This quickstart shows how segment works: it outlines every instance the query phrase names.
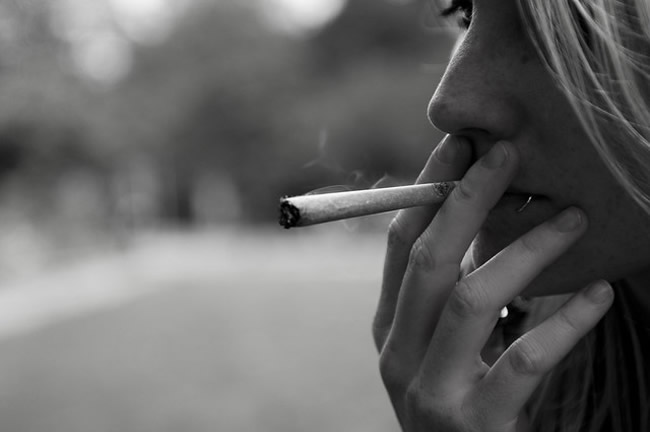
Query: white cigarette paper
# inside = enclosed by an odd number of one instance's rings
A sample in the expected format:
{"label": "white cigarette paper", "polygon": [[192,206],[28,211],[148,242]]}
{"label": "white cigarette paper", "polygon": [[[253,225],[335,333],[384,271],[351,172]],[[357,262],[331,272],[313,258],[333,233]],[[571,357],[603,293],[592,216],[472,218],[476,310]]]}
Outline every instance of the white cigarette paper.
{"label": "white cigarette paper", "polygon": [[413,207],[437,204],[443,202],[458,182],[438,182],[396,187],[362,190],[291,197],[285,197],[280,200],[280,223],[284,228],[300,227],[380,213]]}

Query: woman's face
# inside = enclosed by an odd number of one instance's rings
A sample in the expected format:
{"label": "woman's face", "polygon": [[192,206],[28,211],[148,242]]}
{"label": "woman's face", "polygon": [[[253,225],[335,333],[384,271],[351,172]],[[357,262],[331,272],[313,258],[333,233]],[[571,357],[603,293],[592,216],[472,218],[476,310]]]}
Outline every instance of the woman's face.
{"label": "woman's face", "polygon": [[[470,139],[476,160],[499,140],[509,140],[518,150],[520,158],[519,170],[511,184],[510,192],[491,213],[475,240],[471,252],[472,267],[479,266],[525,232],[569,206],[578,206],[586,213],[589,225],[587,232],[569,251],[547,269],[524,291],[525,295],[546,295],[576,291],[591,281],[601,278],[612,281],[648,271],[650,264],[650,220],[616,182],[586,136],[566,97],[560,92],[541,61],[519,15],[516,0],[474,0],[472,24],[462,37],[443,78],[430,103],[429,116],[434,125],[446,133],[464,136]],[[535,195],[534,200],[521,212],[516,212],[525,202],[528,195]]]}

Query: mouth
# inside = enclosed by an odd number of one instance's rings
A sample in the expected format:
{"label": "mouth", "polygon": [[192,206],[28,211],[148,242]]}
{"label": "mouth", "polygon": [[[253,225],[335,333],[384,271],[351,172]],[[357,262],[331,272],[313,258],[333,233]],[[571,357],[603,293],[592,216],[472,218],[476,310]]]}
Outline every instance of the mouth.
{"label": "mouth", "polygon": [[477,261],[483,263],[524,234],[550,217],[554,212],[554,206],[551,199],[547,196],[520,191],[507,190],[487,216],[479,234],[476,252]]}
{"label": "mouth", "polygon": [[550,196],[531,193],[525,190],[508,189],[489,213],[477,238],[474,250],[474,258],[476,262],[482,264],[524,234],[547,219],[555,212],[553,200]]}
{"label": "mouth", "polygon": [[542,201],[548,199],[542,195],[531,193],[514,189],[508,189],[503,195],[494,208],[496,209],[506,208],[510,209],[516,213],[521,213]]}

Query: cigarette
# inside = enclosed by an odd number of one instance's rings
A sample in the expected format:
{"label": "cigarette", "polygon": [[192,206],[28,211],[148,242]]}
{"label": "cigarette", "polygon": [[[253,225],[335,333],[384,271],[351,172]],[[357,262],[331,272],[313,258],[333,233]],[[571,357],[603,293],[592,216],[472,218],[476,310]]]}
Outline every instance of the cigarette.
{"label": "cigarette", "polygon": [[370,215],[412,207],[432,205],[442,203],[459,182],[453,181],[448,182],[428,183],[405,186],[352,191],[290,197],[283,197],[280,201],[280,225],[287,229],[294,227],[301,227],[334,221]]}

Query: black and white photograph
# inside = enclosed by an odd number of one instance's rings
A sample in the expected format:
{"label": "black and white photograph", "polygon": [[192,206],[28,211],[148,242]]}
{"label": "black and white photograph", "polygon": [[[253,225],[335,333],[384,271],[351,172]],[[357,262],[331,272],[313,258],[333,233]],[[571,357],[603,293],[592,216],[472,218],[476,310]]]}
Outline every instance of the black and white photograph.
{"label": "black and white photograph", "polygon": [[650,432],[650,0],[0,0],[0,432]]}

